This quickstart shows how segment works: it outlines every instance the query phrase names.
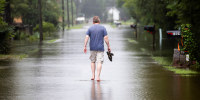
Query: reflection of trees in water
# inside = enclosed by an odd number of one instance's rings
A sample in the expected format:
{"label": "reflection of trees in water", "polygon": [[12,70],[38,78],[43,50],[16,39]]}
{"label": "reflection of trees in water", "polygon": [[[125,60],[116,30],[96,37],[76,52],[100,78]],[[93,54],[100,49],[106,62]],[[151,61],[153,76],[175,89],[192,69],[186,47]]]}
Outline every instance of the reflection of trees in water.
{"label": "reflection of trees in water", "polygon": [[14,67],[6,68],[7,67],[3,68],[1,63],[0,72],[0,100],[13,100],[13,98],[11,98],[7,95],[13,95],[15,93],[16,87],[16,82],[14,82],[15,80],[14,75],[15,77],[14,73],[15,75]]}
{"label": "reflection of trees in water", "polygon": [[43,53],[42,48],[43,43],[41,43],[43,42],[39,43],[38,48],[39,49],[38,52],[38,58],[42,58]]}

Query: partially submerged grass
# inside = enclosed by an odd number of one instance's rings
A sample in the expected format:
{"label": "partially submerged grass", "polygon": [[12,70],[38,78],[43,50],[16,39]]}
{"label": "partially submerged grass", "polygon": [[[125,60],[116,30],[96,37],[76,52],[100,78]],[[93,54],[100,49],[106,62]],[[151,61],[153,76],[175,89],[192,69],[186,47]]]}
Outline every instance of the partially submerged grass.
{"label": "partially submerged grass", "polygon": [[152,57],[153,59],[161,65],[166,65],[164,66],[171,65],[172,64],[172,60],[167,57]]}
{"label": "partially submerged grass", "polygon": [[0,60],[13,60],[11,59],[18,60],[16,59],[21,60],[22,60],[22,59],[27,57],[29,55],[24,54],[18,55],[6,55],[0,54]]}
{"label": "partially submerged grass", "polygon": [[138,42],[136,40],[128,38],[128,42],[136,44],[138,44]]}
{"label": "partially submerged grass", "polygon": [[170,71],[174,72],[175,74],[179,74],[183,76],[188,76],[196,74],[199,74],[197,73],[199,72],[188,69],[184,69],[174,67],[176,66],[171,66],[172,64],[172,60],[171,60],[167,57],[152,57],[153,59],[161,65],[165,67],[163,68],[165,68]]}
{"label": "partially submerged grass", "polygon": [[70,28],[67,27],[69,26],[66,26],[66,29],[79,29],[83,28],[84,24],[76,24],[72,26],[70,26]]}
{"label": "partially submerged grass", "polygon": [[168,70],[173,72],[177,74],[184,75],[198,74],[198,72],[192,70],[186,69],[174,68],[176,67],[170,66],[164,66],[164,68],[166,68]]}
{"label": "partially submerged grass", "polygon": [[53,40],[48,40],[47,43],[53,43],[57,40],[59,39],[51,39]]}
{"label": "partially submerged grass", "polygon": [[132,25],[133,23],[133,21],[122,21],[122,23],[121,21],[122,25]]}
{"label": "partially submerged grass", "polygon": [[112,23],[108,24],[113,28],[117,28],[118,27],[114,24]]}

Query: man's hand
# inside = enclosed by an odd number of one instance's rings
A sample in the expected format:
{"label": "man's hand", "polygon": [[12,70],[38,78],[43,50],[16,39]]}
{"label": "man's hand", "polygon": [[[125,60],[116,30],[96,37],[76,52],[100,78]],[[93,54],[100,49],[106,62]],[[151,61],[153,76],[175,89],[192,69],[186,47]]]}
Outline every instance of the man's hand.
{"label": "man's hand", "polygon": [[87,53],[87,49],[88,48],[84,47],[84,53]]}
{"label": "man's hand", "polygon": [[84,45],[84,53],[88,52],[87,51],[87,44],[89,37],[90,36],[86,35]]}
{"label": "man's hand", "polygon": [[108,46],[108,51],[111,52],[110,46],[109,48]]}
{"label": "man's hand", "polygon": [[108,36],[106,35],[104,38],[105,41],[107,45],[109,53],[110,51],[111,53],[111,49],[110,48]]}

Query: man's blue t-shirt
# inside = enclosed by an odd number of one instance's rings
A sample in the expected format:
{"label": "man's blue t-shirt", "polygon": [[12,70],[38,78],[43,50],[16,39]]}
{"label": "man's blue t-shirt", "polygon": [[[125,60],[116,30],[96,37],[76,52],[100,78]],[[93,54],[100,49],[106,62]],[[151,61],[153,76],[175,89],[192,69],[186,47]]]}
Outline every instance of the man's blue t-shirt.
{"label": "man's blue t-shirt", "polygon": [[98,24],[94,24],[94,25],[90,27],[86,33],[86,36],[87,34],[90,38],[90,50],[93,51],[104,51],[104,36],[108,35],[107,34],[107,32],[105,28],[105,27]]}

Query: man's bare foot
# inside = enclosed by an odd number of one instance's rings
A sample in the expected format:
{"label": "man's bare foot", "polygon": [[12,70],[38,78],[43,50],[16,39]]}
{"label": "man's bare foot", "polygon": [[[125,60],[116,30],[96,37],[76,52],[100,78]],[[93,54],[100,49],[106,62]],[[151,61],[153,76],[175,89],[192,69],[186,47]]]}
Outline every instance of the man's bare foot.
{"label": "man's bare foot", "polygon": [[95,76],[94,76],[90,79],[93,80],[95,79]]}
{"label": "man's bare foot", "polygon": [[98,83],[100,80],[99,76],[97,79]]}

